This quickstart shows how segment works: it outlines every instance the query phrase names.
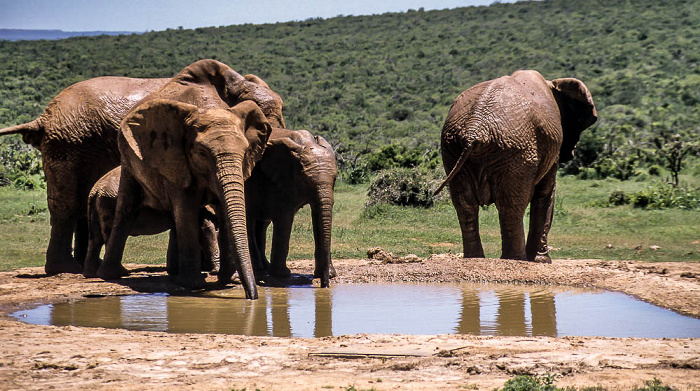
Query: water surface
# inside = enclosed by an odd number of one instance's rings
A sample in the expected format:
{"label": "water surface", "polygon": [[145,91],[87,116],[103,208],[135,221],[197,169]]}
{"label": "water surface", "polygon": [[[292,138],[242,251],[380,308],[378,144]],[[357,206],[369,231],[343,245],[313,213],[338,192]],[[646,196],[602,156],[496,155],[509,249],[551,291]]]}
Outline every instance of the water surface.
{"label": "water surface", "polygon": [[458,284],[376,284],[336,285],[328,289],[305,287],[277,288],[259,287],[260,299],[256,301],[245,300],[241,289],[214,291],[198,296],[175,296],[164,294],[145,294],[88,298],[15,312],[12,316],[29,323],[61,326],[68,325],[160,331],[176,333],[224,333],[228,334],[287,337],[318,337],[367,333],[434,334],[463,334],[505,336],[587,336],[669,338],[700,337],[700,320],[684,316],[643,302],[623,294],[598,290],[541,286],[462,283]]}

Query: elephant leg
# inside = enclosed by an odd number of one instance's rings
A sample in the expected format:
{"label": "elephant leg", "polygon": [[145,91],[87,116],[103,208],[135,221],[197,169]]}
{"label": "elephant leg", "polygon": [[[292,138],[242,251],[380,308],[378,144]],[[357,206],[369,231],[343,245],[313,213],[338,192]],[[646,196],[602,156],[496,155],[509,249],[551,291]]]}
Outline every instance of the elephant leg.
{"label": "elephant leg", "polygon": [[535,188],[534,194],[530,204],[530,223],[527,241],[526,250],[527,260],[536,262],[547,263],[551,263],[551,259],[548,253],[547,237],[551,227],[554,211],[554,207],[556,180],[557,165],[555,165],[537,185]]}
{"label": "elephant leg", "polygon": [[212,274],[217,274],[219,269],[220,257],[217,236],[216,226],[212,220],[204,217],[200,226],[200,242],[202,249],[202,271],[208,271]]}
{"label": "elephant leg", "polygon": [[110,235],[103,231],[98,216],[95,216],[89,219],[88,232],[88,246],[83,271],[83,275],[87,278],[92,278],[97,277],[97,271],[101,262],[100,257],[100,253],[105,243],[105,239]]}
{"label": "elephant leg", "polygon": [[175,282],[181,286],[192,289],[198,289],[203,288],[205,284],[205,280],[204,276],[201,272],[202,268],[201,263],[200,230],[199,217],[200,209],[192,206],[196,204],[198,200],[193,197],[186,196],[174,200],[173,205],[173,212],[175,223],[175,235],[177,239],[178,262],[177,263],[177,273],[175,277]]}
{"label": "elephant leg", "polygon": [[174,227],[170,229],[169,236],[169,241],[167,250],[166,261],[166,271],[169,276],[174,276],[178,274],[178,261],[179,257],[177,235],[177,231]]}
{"label": "elephant leg", "polygon": [[480,237],[479,228],[479,207],[478,203],[474,201],[470,195],[471,190],[456,178],[450,185],[450,192],[452,201],[457,213],[462,235],[463,249],[463,258],[484,258],[484,253]]}
{"label": "elephant leg", "polygon": [[72,254],[73,236],[76,226],[77,218],[83,210],[79,208],[77,189],[78,188],[75,167],[67,162],[64,166],[62,162],[54,162],[49,157],[52,153],[51,149],[42,151],[43,168],[46,176],[47,189],[47,204],[50,215],[51,231],[46,256],[45,271],[47,275],[53,275],[61,273],[81,273],[82,265],[76,261]]}
{"label": "elephant leg", "polygon": [[496,206],[498,210],[502,242],[502,250],[501,259],[526,260],[524,227],[523,223],[523,219],[527,205],[527,201],[520,199],[517,195],[509,196],[506,195],[496,200]]}
{"label": "elephant leg", "polygon": [[262,277],[269,267],[269,263],[265,256],[265,252],[267,229],[269,225],[269,221],[261,220],[257,220],[249,216],[247,219],[247,227],[248,235],[249,251],[255,276]]}
{"label": "elephant leg", "polygon": [[293,222],[293,215],[290,217],[286,216],[280,219],[273,221],[273,236],[272,241],[270,267],[269,272],[271,276],[285,278],[291,276],[291,271],[286,265],[287,256],[289,251],[289,243]]}
{"label": "elephant leg", "polygon": [[257,220],[255,228],[255,241],[257,249],[258,254],[260,258],[261,264],[264,270],[269,269],[270,263],[266,256],[267,234],[268,229],[271,221],[265,220]]}
{"label": "elephant leg", "polygon": [[141,202],[141,188],[126,170],[122,170],[112,229],[109,236],[105,250],[105,256],[103,261],[97,272],[97,276],[105,280],[116,279],[129,274],[128,271],[123,267],[121,263],[126,242],[137,218],[138,208]]}
{"label": "elephant leg", "polygon": [[46,257],[45,271],[47,275],[53,275],[61,273],[74,273],[78,274],[82,272],[81,266],[71,254],[71,245],[75,224],[75,220],[70,218],[59,218],[55,217],[52,211],[50,220],[51,224],[51,232]]}
{"label": "elephant leg", "polygon": [[73,251],[74,258],[80,265],[84,267],[85,260],[87,254],[89,230],[88,224],[86,215],[78,219],[76,223],[75,232],[74,244]]}

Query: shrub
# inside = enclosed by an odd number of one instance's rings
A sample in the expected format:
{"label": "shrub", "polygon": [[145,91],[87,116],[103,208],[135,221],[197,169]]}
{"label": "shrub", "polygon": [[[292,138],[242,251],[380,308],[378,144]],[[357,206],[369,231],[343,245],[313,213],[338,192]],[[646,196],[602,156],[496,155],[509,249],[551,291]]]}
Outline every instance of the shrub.
{"label": "shrub", "polygon": [[676,389],[674,388],[669,386],[663,385],[659,379],[653,379],[655,380],[651,380],[645,381],[645,386],[641,388],[637,388],[632,391],[673,391]]}
{"label": "shrub", "polygon": [[519,375],[514,378],[507,381],[504,385],[501,391],[556,391],[561,390],[554,385],[554,376],[536,377],[525,375]]}
{"label": "shrub", "polygon": [[690,209],[700,209],[700,189],[694,189],[682,184],[677,187],[672,184],[658,182],[651,185],[649,188],[633,193],[630,198],[633,206],[638,208],[661,209],[669,208]]}
{"label": "shrub", "polygon": [[614,190],[610,195],[608,199],[608,201],[609,205],[616,206],[628,204],[630,203],[630,200],[628,196],[621,190]]}
{"label": "shrub", "polygon": [[427,207],[433,206],[434,201],[433,192],[441,182],[434,173],[427,173],[417,169],[397,168],[395,169],[381,171],[372,181],[368,190],[368,200],[365,206],[370,207],[379,204],[388,204],[404,206]]}
{"label": "shrub", "polygon": [[657,166],[656,164],[649,167],[648,170],[649,175],[656,176],[660,176],[661,174],[662,169],[658,164]]}
{"label": "shrub", "polygon": [[4,139],[0,144],[0,186],[12,184],[19,189],[32,189],[41,188],[45,186],[44,174],[42,168],[41,156],[39,151],[22,142],[18,137]]}

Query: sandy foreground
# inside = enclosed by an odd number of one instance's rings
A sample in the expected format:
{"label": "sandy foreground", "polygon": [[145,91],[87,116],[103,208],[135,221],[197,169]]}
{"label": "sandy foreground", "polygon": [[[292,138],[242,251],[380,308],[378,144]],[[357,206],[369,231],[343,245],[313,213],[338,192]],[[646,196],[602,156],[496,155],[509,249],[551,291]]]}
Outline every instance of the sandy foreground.
{"label": "sandy foreground", "polygon": [[[8,317],[8,313],[42,304],[73,300],[89,294],[122,294],[174,290],[161,267],[127,264],[133,274],[115,283],[66,274],[46,278],[41,267],[0,273],[0,369],[0,390],[99,389],[149,390],[156,389],[221,390],[243,389],[254,390],[345,390],[352,386],[358,390],[447,390],[470,389],[492,390],[517,374],[556,374],[558,386],[602,386],[612,390],[628,390],[654,378],[682,390],[700,390],[700,339],[662,339],[571,337],[485,337],[462,335],[364,335],[312,338],[251,337],[215,334],[175,334],[92,328],[27,325]],[[375,282],[514,282],[595,287],[624,292],[646,301],[700,319],[700,263],[648,263],[589,260],[556,260],[550,265],[489,259],[469,260],[445,254],[403,263],[398,259],[334,260],[338,276],[332,284]],[[293,261],[288,264],[295,274],[312,273],[312,261]]]}

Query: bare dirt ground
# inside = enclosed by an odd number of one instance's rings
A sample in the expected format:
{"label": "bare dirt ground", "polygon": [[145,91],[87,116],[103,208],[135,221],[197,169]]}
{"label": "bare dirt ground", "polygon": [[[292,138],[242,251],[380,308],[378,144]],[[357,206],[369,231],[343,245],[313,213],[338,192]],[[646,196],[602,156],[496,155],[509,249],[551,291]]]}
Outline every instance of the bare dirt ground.
{"label": "bare dirt ground", "polygon": [[[0,315],[0,390],[123,389],[127,390],[176,389],[208,390],[255,389],[267,390],[370,389],[442,390],[471,389],[492,390],[517,374],[556,374],[558,386],[602,386],[612,390],[629,390],[655,378],[680,390],[700,390],[700,339],[655,339],[576,337],[485,337],[462,335],[415,336],[403,335],[364,335],[329,337],[320,339],[259,337],[211,334],[175,334],[92,328],[29,325]],[[338,275],[333,284],[373,282],[437,282],[482,281],[551,284],[597,287],[623,292],[689,316],[700,317],[700,263],[661,263],[615,262],[592,260],[556,260],[551,265],[499,260],[466,260],[448,254],[422,259],[334,260]],[[0,313],[4,315],[39,304],[73,300],[88,294],[125,294],[148,291],[167,291],[175,288],[167,281],[162,267],[127,265],[133,274],[117,283],[101,281],[68,274],[46,277],[40,267],[0,273]],[[294,261],[289,264],[294,273],[311,274],[312,261]]]}

